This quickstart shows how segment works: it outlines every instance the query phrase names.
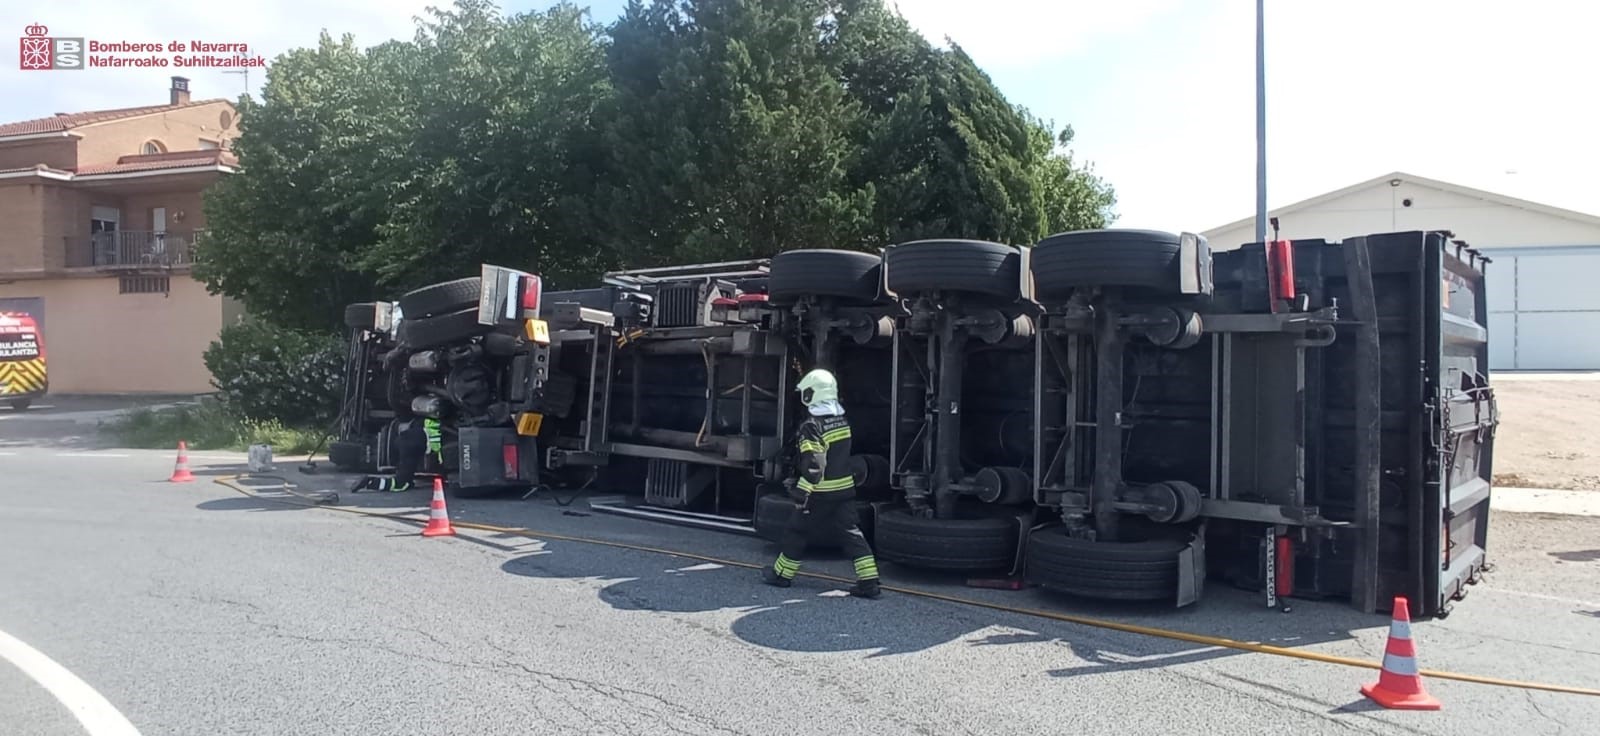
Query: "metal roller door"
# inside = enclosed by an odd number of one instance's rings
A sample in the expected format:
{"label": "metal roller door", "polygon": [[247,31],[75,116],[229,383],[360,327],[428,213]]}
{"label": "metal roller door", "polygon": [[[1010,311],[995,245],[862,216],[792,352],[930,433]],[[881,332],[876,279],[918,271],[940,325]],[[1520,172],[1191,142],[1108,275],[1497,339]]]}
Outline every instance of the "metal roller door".
{"label": "metal roller door", "polygon": [[1488,269],[1487,288],[1490,340],[1490,367],[1494,370],[1600,370],[1600,246],[1484,250],[1494,260]]}

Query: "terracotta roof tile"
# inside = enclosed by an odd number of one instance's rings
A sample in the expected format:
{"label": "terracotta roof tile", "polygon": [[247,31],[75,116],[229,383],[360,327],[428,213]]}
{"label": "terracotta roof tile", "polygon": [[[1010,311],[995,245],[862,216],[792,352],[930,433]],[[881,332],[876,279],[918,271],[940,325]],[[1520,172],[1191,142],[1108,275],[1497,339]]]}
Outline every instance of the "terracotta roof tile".
{"label": "terracotta roof tile", "polygon": [[201,166],[234,165],[234,160],[229,156],[218,155],[220,151],[194,151],[187,157],[175,157],[172,153],[147,156],[123,156],[117,164],[82,166],[77,169],[76,174],[80,176],[147,171]]}
{"label": "terracotta roof tile", "polygon": [[185,105],[157,105],[68,113],[59,113],[53,116],[31,120],[0,124],[0,137],[62,131],[89,124],[200,105],[227,101],[221,98],[193,101]]}

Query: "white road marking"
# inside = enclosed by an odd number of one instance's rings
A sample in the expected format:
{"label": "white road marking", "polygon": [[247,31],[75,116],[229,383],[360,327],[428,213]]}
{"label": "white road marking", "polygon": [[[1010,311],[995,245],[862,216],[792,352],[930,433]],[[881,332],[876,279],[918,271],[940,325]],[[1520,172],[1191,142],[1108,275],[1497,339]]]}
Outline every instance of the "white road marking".
{"label": "white road marking", "polygon": [[1489,592],[1554,602],[1572,605],[1583,606],[1600,610],[1600,602],[1591,601],[1534,593],[1490,587],[1486,587],[1481,589]]}
{"label": "white road marking", "polygon": [[107,453],[98,453],[84,452],[82,453],[58,453],[54,456],[64,458],[128,458],[132,456],[127,454]]}
{"label": "white road marking", "polygon": [[7,456],[5,457],[13,456],[17,455],[17,453],[11,452],[0,452],[0,456]]}
{"label": "white road marking", "polygon": [[90,736],[140,736],[140,732],[108,701],[90,686],[48,656],[0,630],[0,655],[50,692],[78,721]]}

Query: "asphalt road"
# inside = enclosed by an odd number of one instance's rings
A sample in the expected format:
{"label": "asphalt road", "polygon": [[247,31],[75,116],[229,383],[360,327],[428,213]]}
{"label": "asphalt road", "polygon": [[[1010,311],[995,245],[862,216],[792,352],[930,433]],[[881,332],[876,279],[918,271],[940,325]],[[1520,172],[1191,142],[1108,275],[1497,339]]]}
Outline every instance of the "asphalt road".
{"label": "asphalt road", "polygon": [[[1548,734],[1584,732],[1600,718],[1600,699],[1430,679],[1428,689],[1446,703],[1442,713],[1407,713],[1376,710],[1356,692],[1372,671],[1194,645],[893,594],[872,602],[848,598],[823,581],[804,580],[786,592],[758,585],[754,571],[585,544],[466,532],[454,539],[425,539],[404,523],[263,502],[206,481],[232,471],[233,456],[195,453],[199,484],[167,485],[171,453],[28,446],[16,442],[0,447],[0,629],[81,677],[144,734],[960,734],[1299,733]],[[1492,537],[1509,540],[1498,571],[1446,620],[1417,623],[1415,631],[1423,667],[1600,688],[1600,519],[1499,514]],[[973,590],[885,565],[888,580],[966,596],[1377,660],[1388,624],[1334,603],[1299,602],[1291,615],[1259,610],[1256,598],[1213,584],[1203,605],[1182,611],[1093,605],[1032,592]],[[754,563],[771,558],[760,540],[595,514],[537,499],[451,502],[453,518],[652,545]],[[88,732],[46,688],[0,657],[0,732],[44,736]],[[421,511],[427,494],[342,494],[343,505]],[[847,561],[808,564],[808,568],[848,576]],[[341,485],[334,477],[305,478],[306,490]],[[1558,527],[1551,546],[1528,541]]]}

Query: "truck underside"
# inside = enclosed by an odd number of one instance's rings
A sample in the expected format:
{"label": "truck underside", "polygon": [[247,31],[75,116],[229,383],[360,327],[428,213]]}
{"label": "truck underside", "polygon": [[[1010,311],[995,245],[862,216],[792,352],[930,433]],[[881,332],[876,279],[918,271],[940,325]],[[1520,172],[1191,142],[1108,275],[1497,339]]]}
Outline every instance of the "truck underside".
{"label": "truck underside", "polygon": [[1385,233],[1343,240],[1258,243],[1215,253],[1200,236],[1132,230],[1065,232],[1025,248],[977,241],[933,240],[895,245],[878,254],[825,250],[791,250],[767,260],[617,272],[593,289],[541,293],[534,275],[486,265],[481,276],[419,289],[391,303],[353,305],[341,439],[329,449],[334,463],[350,470],[385,470],[395,465],[394,436],[403,423],[431,416],[445,428],[444,459],[433,463],[455,494],[472,495],[561,486],[603,488],[625,496],[596,510],[775,538],[796,508],[782,490],[801,408],[793,384],[806,369],[832,369],[852,423],[860,517],[878,556],[904,565],[952,572],[1010,574],[1058,591],[1090,598],[1194,603],[1210,579],[1282,596],[1336,598],[1373,613],[1404,595],[1417,615],[1441,615],[1484,570],[1496,403],[1488,381],[1484,259],[1443,232]]}

